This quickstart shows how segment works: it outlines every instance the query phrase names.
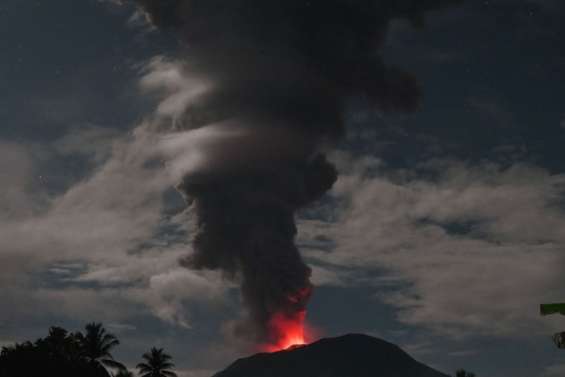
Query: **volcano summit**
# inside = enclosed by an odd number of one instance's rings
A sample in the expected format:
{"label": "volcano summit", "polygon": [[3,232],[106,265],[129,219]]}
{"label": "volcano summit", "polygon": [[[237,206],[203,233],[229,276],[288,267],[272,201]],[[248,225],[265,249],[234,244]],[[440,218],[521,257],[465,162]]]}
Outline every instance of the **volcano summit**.
{"label": "volcano summit", "polygon": [[386,341],[365,335],[355,334],[350,334],[340,337],[323,339],[309,345],[293,347],[287,350],[271,353],[261,353],[247,358],[239,359],[226,369],[212,377],[448,377],[447,375],[437,371],[415,360],[397,346]]}

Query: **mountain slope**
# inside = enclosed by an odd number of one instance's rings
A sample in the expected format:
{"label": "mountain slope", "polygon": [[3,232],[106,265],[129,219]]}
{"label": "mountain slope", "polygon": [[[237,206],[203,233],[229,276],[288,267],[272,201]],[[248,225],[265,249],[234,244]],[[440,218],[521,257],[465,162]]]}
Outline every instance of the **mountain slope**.
{"label": "mountain slope", "polygon": [[309,345],[273,353],[263,353],[238,360],[222,372],[217,373],[214,377],[449,377],[415,360],[395,345],[382,340],[365,335],[351,334],[339,337],[323,339]]}

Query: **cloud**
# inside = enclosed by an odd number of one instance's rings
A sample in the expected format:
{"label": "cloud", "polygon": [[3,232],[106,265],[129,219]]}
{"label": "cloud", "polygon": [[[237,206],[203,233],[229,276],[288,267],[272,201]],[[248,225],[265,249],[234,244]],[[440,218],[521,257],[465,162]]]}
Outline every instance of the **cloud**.
{"label": "cloud", "polygon": [[88,124],[79,128],[73,129],[55,142],[54,147],[57,152],[63,156],[80,155],[86,156],[95,163],[101,164],[110,157],[112,150],[112,142],[122,135],[117,130],[113,129],[96,126],[97,125]]}
{"label": "cloud", "polygon": [[[36,328],[52,325],[54,321],[102,321],[115,330],[125,330],[137,318],[150,316],[169,325],[192,328],[191,314],[194,305],[212,307],[224,304],[224,297],[231,286],[216,274],[189,271],[179,266],[179,258],[189,253],[194,217],[190,209],[179,213],[180,205],[171,203],[172,189],[177,182],[169,169],[164,166],[157,147],[162,139],[158,130],[174,121],[179,107],[191,96],[193,83],[174,80],[177,64],[156,58],[143,71],[142,90],[158,91],[162,99],[156,113],[127,134],[92,125],[73,129],[55,141],[41,144],[0,142],[0,174],[3,184],[0,191],[0,299],[10,310],[0,312],[0,336],[11,339],[25,336],[18,329],[22,323],[34,323]],[[53,191],[50,171],[64,171],[68,178]]]}
{"label": "cloud", "polygon": [[[64,194],[52,198],[48,209],[14,222],[9,218],[2,219],[3,256],[16,253],[20,255],[34,255],[40,259],[47,259],[51,261],[66,260],[84,257],[93,261],[98,257],[107,258],[109,254],[116,259],[125,255],[130,247],[150,236],[159,221],[161,202],[161,194],[167,184],[159,172],[145,166],[146,158],[142,153],[148,141],[140,138],[130,143],[117,142],[114,147],[113,156],[91,176],[69,188]],[[34,192],[29,192],[27,197],[32,204],[35,200]]]}
{"label": "cloud", "polygon": [[212,84],[206,80],[201,75],[191,74],[187,74],[188,66],[178,61],[172,60],[162,56],[155,56],[148,64],[144,66],[143,72],[144,76],[140,79],[140,88],[147,93],[161,93],[163,99],[158,106],[156,110],[156,116],[165,118],[174,122],[183,115],[190,103],[196,98],[211,89]]}
{"label": "cloud", "polygon": [[126,323],[109,323],[106,325],[111,331],[118,332],[132,331],[136,330],[136,326],[131,325]]}
{"label": "cloud", "polygon": [[564,375],[565,371],[565,364],[555,364],[557,365],[552,365],[545,368],[542,376],[545,377],[559,377]]}
{"label": "cloud", "polygon": [[151,308],[152,312],[161,320],[187,328],[191,327],[188,316],[189,314],[190,303],[216,303],[221,302],[224,298],[227,285],[217,284],[221,281],[221,277],[215,273],[208,273],[206,274],[185,269],[180,267],[150,277],[148,288],[134,289],[132,292],[134,297]]}
{"label": "cloud", "polygon": [[[56,317],[113,322],[122,322],[135,313],[147,312],[164,321],[188,327],[189,300],[220,300],[226,286],[219,277],[182,271],[178,268],[178,259],[189,252],[190,228],[192,217],[190,211],[173,215],[169,214],[165,196],[176,182],[164,167],[155,148],[161,138],[154,129],[166,116],[169,121],[175,113],[169,113],[171,100],[177,93],[165,92],[162,108],[169,109],[142,123],[127,135],[96,126],[88,126],[72,130],[54,142],[40,145],[0,141],[0,176],[3,182],[0,193],[0,298],[10,305],[10,310],[0,313],[0,321],[13,321],[17,318],[41,318],[46,313]],[[64,169],[71,159],[81,171],[67,173],[75,176],[63,187],[53,191],[49,186],[47,170]],[[154,75],[164,68],[153,62],[142,81],[149,85],[171,84],[166,75],[160,78]]]}
{"label": "cloud", "polygon": [[[303,220],[302,238],[311,239],[317,235],[326,235],[335,243],[331,250],[311,248],[307,253],[310,259],[325,266],[330,265],[337,271],[349,271],[347,284],[371,284],[382,301],[396,308],[400,322],[426,327],[455,337],[467,334],[493,334],[515,336],[558,329],[558,323],[551,319],[539,319],[538,309],[541,302],[559,300],[565,295],[562,283],[563,261],[562,251],[565,243],[565,216],[561,202],[565,186],[565,176],[551,173],[538,167],[518,163],[508,167],[485,163],[475,166],[457,161],[430,161],[408,171],[388,171],[379,160],[371,159],[351,159],[345,154],[338,154],[336,159],[343,173],[332,192],[332,205],[337,204],[336,214],[325,221]],[[393,285],[397,289],[384,291],[378,287]]]}
{"label": "cloud", "polygon": [[33,184],[37,182],[38,175],[33,163],[33,152],[30,147],[22,145],[17,143],[0,140],[0,180],[2,184],[0,187],[0,221],[4,218],[11,218],[23,216],[32,213],[34,209],[34,201],[28,201],[29,191],[33,189]]}

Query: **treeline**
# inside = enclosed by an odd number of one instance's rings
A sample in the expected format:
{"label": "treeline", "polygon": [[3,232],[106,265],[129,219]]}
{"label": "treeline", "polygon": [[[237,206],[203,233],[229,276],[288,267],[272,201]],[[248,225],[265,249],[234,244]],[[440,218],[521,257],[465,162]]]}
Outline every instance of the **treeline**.
{"label": "treeline", "polygon": [[[120,343],[116,336],[107,332],[101,323],[90,323],[85,326],[84,332],[70,332],[60,327],[51,327],[47,336],[39,339],[34,342],[29,341],[11,346],[3,347],[0,353],[0,377],[131,377],[135,375],[112,356],[112,350]],[[140,377],[176,377],[175,373],[170,369],[174,367],[171,356],[165,353],[162,349],[153,348],[148,352],[142,355],[142,361],[136,367]]]}

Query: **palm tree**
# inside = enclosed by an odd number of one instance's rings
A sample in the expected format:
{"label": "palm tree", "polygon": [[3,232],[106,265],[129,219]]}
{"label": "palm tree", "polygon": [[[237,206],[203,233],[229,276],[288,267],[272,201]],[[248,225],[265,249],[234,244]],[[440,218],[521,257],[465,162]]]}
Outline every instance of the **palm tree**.
{"label": "palm tree", "polygon": [[120,369],[117,374],[114,375],[114,377],[134,377],[134,374],[128,370],[126,369]]}
{"label": "palm tree", "polygon": [[69,335],[68,331],[63,328],[54,326],[49,329],[48,337],[42,339],[38,339],[35,344],[36,346],[45,348],[49,354],[56,357],[65,358],[71,358],[79,352],[72,352],[74,340],[73,336]]}
{"label": "palm tree", "polygon": [[113,356],[111,355],[110,351],[119,344],[119,340],[111,333],[107,333],[101,323],[90,323],[85,326],[85,334],[77,333],[76,336],[80,344],[83,357],[89,362],[100,367],[107,367],[120,370],[126,369],[124,365],[114,360]]}
{"label": "palm tree", "polygon": [[177,377],[176,373],[175,373],[167,369],[174,367],[174,364],[169,361],[173,358],[171,356],[163,352],[162,348],[158,349],[154,347],[148,352],[143,354],[142,357],[145,361],[137,365],[137,370],[138,368],[141,377]]}

